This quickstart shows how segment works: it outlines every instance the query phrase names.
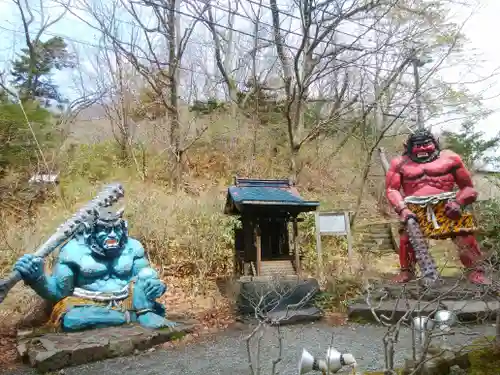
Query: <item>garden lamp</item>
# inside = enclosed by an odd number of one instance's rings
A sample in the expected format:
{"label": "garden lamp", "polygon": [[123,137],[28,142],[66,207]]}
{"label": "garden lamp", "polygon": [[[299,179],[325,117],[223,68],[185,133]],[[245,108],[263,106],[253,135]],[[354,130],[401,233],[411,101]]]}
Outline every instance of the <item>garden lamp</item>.
{"label": "garden lamp", "polygon": [[418,316],[412,319],[413,327],[413,328],[420,333],[421,346],[423,346],[426,341],[428,332],[432,330],[434,327],[434,321],[427,316]]}
{"label": "garden lamp", "polygon": [[316,358],[305,349],[302,352],[298,367],[300,375],[308,373],[312,371],[321,371],[324,375],[336,373],[342,368],[347,365],[352,366],[354,375],[357,363],[353,355],[349,353],[344,354],[331,347],[327,351],[325,360]]}
{"label": "garden lamp", "polygon": [[447,333],[451,332],[451,327],[456,324],[457,320],[457,316],[454,312],[446,310],[438,310],[434,315],[434,322],[436,322],[440,331],[444,334],[440,337],[442,337],[442,341],[445,342],[447,341]]}

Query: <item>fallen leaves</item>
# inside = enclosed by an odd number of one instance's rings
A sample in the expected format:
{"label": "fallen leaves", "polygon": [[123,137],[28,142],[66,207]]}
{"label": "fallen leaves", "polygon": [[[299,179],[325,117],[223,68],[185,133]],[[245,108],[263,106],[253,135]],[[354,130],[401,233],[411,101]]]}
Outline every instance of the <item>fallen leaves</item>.
{"label": "fallen leaves", "polygon": [[348,319],[346,313],[338,312],[332,312],[325,314],[325,320],[329,325],[334,326],[341,326],[347,324]]}
{"label": "fallen leaves", "polygon": [[16,333],[14,328],[10,327],[0,327],[0,353],[2,353],[2,356],[0,356],[0,368],[5,369],[15,367],[17,357],[16,342]]}
{"label": "fallen leaves", "polygon": [[162,349],[170,349],[193,342],[208,334],[212,334],[225,329],[235,322],[235,318],[234,309],[231,302],[221,295],[214,281],[204,280],[203,293],[196,292],[197,286],[195,280],[187,278],[169,277],[165,277],[164,280],[168,287],[168,291],[160,300],[167,307],[167,318],[170,314],[175,321],[174,316],[182,316],[188,319],[191,318],[196,321],[194,332],[186,335],[181,339],[169,342],[161,345]]}

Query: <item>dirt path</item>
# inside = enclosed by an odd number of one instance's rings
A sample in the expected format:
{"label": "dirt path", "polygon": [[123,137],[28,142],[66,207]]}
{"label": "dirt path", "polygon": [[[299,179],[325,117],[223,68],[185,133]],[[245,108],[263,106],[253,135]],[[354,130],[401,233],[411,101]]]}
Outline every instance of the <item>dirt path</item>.
{"label": "dirt path", "polygon": [[[203,374],[220,375],[249,374],[244,337],[252,330],[250,326],[242,326],[204,338],[198,342],[188,343],[172,349],[161,349],[127,358],[118,358],[92,364],[65,369],[61,374],[68,375],[193,375]],[[353,353],[363,370],[375,370],[383,367],[383,349],[381,341],[385,329],[381,326],[348,324],[344,326],[332,327],[324,323],[291,326],[283,328],[284,340],[284,356],[279,370],[282,375],[297,375],[297,362],[303,347],[313,354],[323,356],[333,336],[334,346],[341,351]],[[448,338],[451,344],[466,343],[481,335],[494,334],[496,328],[490,326],[467,326],[456,328],[460,333]],[[262,374],[270,374],[271,360],[276,357],[277,345],[275,331],[271,330],[265,333],[262,343]],[[411,354],[411,332],[407,329],[402,331],[397,353],[397,361],[399,365]],[[5,373],[12,375],[31,375],[36,373],[31,369],[21,368]]]}

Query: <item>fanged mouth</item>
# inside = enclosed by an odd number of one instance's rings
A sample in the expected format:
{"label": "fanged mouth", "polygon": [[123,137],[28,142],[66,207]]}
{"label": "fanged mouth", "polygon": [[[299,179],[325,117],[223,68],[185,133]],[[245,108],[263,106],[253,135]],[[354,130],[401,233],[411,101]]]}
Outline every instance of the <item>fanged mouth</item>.
{"label": "fanged mouth", "polygon": [[420,158],[424,158],[429,156],[429,154],[425,152],[421,152],[423,153],[417,153],[417,157]]}
{"label": "fanged mouth", "polygon": [[110,240],[106,240],[106,245],[109,246],[115,246],[119,243],[114,239],[108,239]]}

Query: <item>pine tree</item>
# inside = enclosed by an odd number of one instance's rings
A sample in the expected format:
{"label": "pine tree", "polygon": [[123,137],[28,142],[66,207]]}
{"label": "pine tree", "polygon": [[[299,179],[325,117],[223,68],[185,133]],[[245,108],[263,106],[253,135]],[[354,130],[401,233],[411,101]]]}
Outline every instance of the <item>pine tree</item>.
{"label": "pine tree", "polygon": [[12,84],[19,90],[19,94],[22,100],[37,99],[45,106],[49,106],[51,99],[61,104],[64,100],[60,93],[58,86],[52,81],[52,74],[54,70],[61,70],[65,68],[75,68],[73,56],[67,50],[67,46],[64,40],[60,37],[53,37],[44,42],[41,41],[31,44],[31,48],[26,48],[22,49],[18,59],[13,62],[13,67],[11,72],[12,78]]}
{"label": "pine tree", "polygon": [[467,166],[472,169],[480,163],[482,164],[495,163],[500,162],[500,157],[496,156],[488,156],[488,153],[496,151],[500,146],[500,133],[489,139],[485,139],[485,133],[475,129],[475,125],[473,121],[465,121],[457,132],[445,131],[443,135],[445,139],[446,147],[460,155]]}

